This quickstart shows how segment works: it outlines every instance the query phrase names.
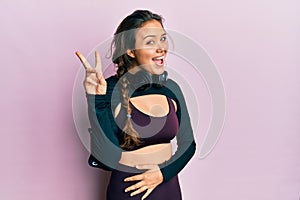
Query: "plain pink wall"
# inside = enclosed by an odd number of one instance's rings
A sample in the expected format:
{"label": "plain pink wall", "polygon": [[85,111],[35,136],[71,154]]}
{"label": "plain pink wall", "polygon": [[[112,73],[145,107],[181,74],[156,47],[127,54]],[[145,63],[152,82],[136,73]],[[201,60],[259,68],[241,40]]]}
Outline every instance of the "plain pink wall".
{"label": "plain pink wall", "polygon": [[201,199],[212,200],[222,199],[239,200],[295,200],[300,198],[300,126],[300,70],[299,66],[300,38],[299,2],[291,0],[282,2],[261,0],[247,1],[232,0],[228,1],[150,1],[145,3],[137,0],[125,1],[121,3],[91,0],[37,1],[39,0],[17,1],[1,0],[0,11],[1,94],[1,142],[0,199],[19,200],[51,200],[55,199],[74,200],[92,200],[101,199],[104,187],[101,183],[108,178],[108,174],[91,168],[87,164],[88,152],[83,146],[76,132],[72,114],[72,89],[80,64],[74,53],[77,49],[86,55],[98,44],[112,35],[120,20],[137,8],[146,8],[163,15],[166,20],[166,27],[188,35],[204,47],[217,66],[223,78],[227,99],[227,112],[225,125],[220,139],[214,150],[207,158],[200,160],[196,155],[180,175],[185,200]]}

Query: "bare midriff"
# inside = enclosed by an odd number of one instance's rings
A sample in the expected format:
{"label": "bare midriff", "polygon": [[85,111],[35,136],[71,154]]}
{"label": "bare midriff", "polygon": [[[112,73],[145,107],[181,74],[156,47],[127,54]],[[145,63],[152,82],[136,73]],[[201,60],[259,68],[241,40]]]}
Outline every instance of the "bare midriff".
{"label": "bare midriff", "polygon": [[131,151],[123,152],[120,160],[119,163],[125,165],[132,167],[134,167],[137,165],[155,165],[163,163],[171,158],[172,154],[172,147],[171,143],[162,143],[164,144],[159,144],[151,145],[135,150]]}

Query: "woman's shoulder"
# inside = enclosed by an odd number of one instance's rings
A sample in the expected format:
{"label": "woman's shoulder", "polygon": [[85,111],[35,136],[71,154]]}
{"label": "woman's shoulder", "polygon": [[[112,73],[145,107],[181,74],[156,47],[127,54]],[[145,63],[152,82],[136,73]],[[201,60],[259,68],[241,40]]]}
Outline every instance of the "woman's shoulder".
{"label": "woman's shoulder", "polygon": [[168,86],[179,87],[178,83],[174,80],[170,78],[168,78],[166,82],[166,86]]}
{"label": "woman's shoulder", "polygon": [[180,86],[179,85],[175,80],[168,78],[164,86],[168,89],[170,93],[172,93],[177,96],[177,95],[182,93],[181,90]]}
{"label": "woman's shoulder", "polygon": [[119,78],[118,78],[117,74],[113,75],[112,75],[106,78],[105,79],[107,83],[107,91],[111,91],[114,90],[115,87],[118,82]]}
{"label": "woman's shoulder", "polygon": [[105,79],[107,83],[107,89],[106,96],[109,100],[113,106],[116,106],[121,100],[120,88],[119,90],[117,84],[119,80],[117,74],[109,76]]}
{"label": "woman's shoulder", "polygon": [[106,78],[105,79],[108,84],[116,84],[118,82],[118,78],[117,74],[113,74],[115,75],[112,75]]}

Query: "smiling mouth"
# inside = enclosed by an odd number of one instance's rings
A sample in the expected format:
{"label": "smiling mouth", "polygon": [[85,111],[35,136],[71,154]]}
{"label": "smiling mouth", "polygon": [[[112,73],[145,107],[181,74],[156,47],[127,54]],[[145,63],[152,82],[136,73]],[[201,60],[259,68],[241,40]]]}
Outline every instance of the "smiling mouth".
{"label": "smiling mouth", "polygon": [[159,56],[161,57],[157,57],[152,59],[156,65],[161,66],[165,65],[164,64],[164,56]]}

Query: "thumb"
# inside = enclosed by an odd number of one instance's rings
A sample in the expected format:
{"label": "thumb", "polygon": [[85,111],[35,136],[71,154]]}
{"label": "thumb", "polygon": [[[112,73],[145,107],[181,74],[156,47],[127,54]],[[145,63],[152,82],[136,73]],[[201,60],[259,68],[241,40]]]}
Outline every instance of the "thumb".
{"label": "thumb", "polygon": [[143,196],[142,195],[142,200],[143,200],[149,196],[149,194],[153,191],[152,187],[150,190],[149,188]]}

